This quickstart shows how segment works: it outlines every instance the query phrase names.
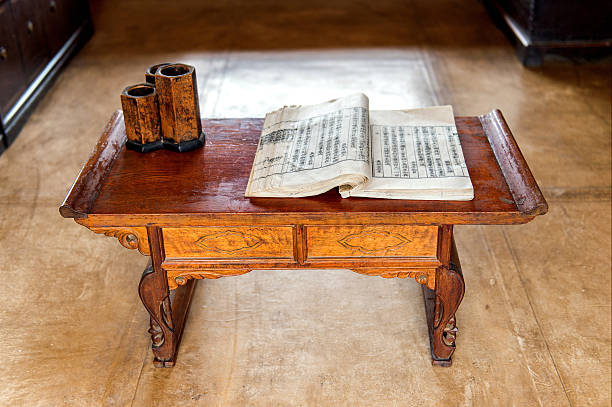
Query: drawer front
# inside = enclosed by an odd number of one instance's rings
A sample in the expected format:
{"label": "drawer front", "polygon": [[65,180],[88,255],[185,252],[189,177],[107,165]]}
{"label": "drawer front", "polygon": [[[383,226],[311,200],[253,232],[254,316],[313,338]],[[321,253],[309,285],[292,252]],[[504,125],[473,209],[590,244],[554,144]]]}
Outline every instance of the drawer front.
{"label": "drawer front", "polygon": [[32,81],[50,59],[50,55],[47,38],[43,30],[42,15],[42,11],[39,0],[11,0],[10,3],[14,21],[14,25],[21,48],[21,53],[27,81]]}
{"label": "drawer front", "polygon": [[278,258],[293,259],[293,227],[285,227],[202,227],[180,228],[163,228],[165,254],[167,258]]}
{"label": "drawer front", "polygon": [[54,55],[65,43],[87,17],[88,13],[87,8],[87,2],[80,0],[38,0],[42,13],[45,33],[49,44],[51,55]]}
{"label": "drawer front", "polygon": [[11,11],[9,7],[9,3],[0,1],[0,115],[6,115],[10,109],[14,104],[25,88],[26,82],[21,60],[21,56],[12,20]]}
{"label": "drawer front", "polygon": [[338,257],[346,258],[351,257],[422,257],[435,258],[437,253],[437,240],[438,228],[434,226],[308,226],[306,231],[307,249],[307,259]]}

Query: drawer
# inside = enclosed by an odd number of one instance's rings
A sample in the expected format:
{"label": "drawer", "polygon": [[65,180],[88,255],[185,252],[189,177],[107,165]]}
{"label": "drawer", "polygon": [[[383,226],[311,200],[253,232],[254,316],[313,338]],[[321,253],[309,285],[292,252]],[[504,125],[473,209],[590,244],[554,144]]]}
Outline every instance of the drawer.
{"label": "drawer", "polygon": [[437,250],[437,240],[438,230],[437,226],[398,226],[386,225],[384,226],[308,226],[306,230],[307,254],[308,259],[339,257],[345,258],[350,257],[421,257],[436,258]]}
{"label": "drawer", "polygon": [[29,82],[35,79],[36,75],[42,70],[50,58],[47,38],[43,30],[42,15],[43,11],[40,6],[39,0],[11,0],[10,3],[13,19],[14,26],[21,49],[21,54],[27,82]]}
{"label": "drawer", "polygon": [[44,29],[49,45],[51,55],[56,54],[59,50],[87,17],[88,13],[87,6],[87,2],[80,0],[38,0],[39,7],[42,11]]}
{"label": "drawer", "polygon": [[279,258],[293,259],[293,227],[288,226],[282,227],[202,227],[180,228],[163,228],[165,254],[167,258]]}
{"label": "drawer", "polygon": [[26,87],[26,80],[22,65],[20,52],[12,20],[12,16],[8,2],[4,2],[0,1],[0,115],[6,115]]}

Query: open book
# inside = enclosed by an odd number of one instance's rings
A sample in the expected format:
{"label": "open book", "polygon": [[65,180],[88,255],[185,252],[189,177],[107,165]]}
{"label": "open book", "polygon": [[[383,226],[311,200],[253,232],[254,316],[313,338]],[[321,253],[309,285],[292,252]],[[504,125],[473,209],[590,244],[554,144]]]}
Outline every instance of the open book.
{"label": "open book", "polygon": [[355,94],[318,105],[285,107],[266,115],[245,195],[247,197],[300,197],[317,195],[338,186],[342,197],[360,197],[425,200],[473,200],[473,191],[455,124],[451,105],[419,109],[391,111],[370,111],[368,97],[363,94]]}

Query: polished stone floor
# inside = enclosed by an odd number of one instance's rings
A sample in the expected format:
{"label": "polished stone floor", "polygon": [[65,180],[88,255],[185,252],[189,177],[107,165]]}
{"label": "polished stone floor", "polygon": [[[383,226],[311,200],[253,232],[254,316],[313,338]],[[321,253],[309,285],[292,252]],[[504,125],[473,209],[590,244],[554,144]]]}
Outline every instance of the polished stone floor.
{"label": "polished stone floor", "polygon": [[[29,406],[182,406],[610,406],[611,297],[610,262],[610,59],[588,63],[552,57],[542,68],[526,69],[519,64],[506,38],[493,26],[479,1],[316,1],[230,0],[221,2],[181,1],[93,1],[96,34],[64,71],[33,114],[15,143],[0,158],[0,275],[7,284],[0,298],[0,405]],[[146,66],[163,61],[182,61],[196,66],[203,117],[257,117],[285,104],[314,103],[359,91],[369,94],[372,109],[406,108],[436,104],[452,104],[457,115],[476,115],[498,108],[504,113],[549,203],[550,213],[522,226],[472,226],[455,228],[466,281],[466,296],[458,312],[458,347],[452,368],[431,367],[420,287],[413,281],[368,277],[341,270],[289,271],[256,271],[243,276],[198,282],[176,368],[156,370],[152,364],[146,314],[137,296],[137,284],[148,259],[59,216],[58,206],[114,110],[120,107],[119,93],[125,86],[142,81]]]}

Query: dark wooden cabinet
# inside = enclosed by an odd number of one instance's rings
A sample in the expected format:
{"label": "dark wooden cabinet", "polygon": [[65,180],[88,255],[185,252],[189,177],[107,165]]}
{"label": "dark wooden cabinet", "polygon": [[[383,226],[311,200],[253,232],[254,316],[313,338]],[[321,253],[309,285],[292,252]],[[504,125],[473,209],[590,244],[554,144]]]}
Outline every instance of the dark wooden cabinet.
{"label": "dark wooden cabinet", "polygon": [[61,69],[72,55],[77,52],[93,33],[87,0],[0,0],[0,138],[6,147],[12,143],[36,103],[52,83]]}
{"label": "dark wooden cabinet", "polygon": [[38,7],[38,0],[11,0],[10,5],[13,15],[13,26],[15,30],[20,47],[23,65],[27,81],[32,81],[50,59],[50,52],[45,33],[43,29],[42,17],[40,7]]}
{"label": "dark wooden cabinet", "polygon": [[555,51],[561,51],[565,54],[590,55],[602,55],[609,54],[612,49],[612,25],[609,20],[612,15],[612,1],[605,0],[482,0],[496,23],[504,30],[515,43],[517,55],[523,64],[529,66],[536,66],[541,64],[543,55],[548,52]]}
{"label": "dark wooden cabinet", "polygon": [[[5,138],[4,131],[3,129],[1,120],[0,121],[0,156],[6,147],[5,146]],[[1,118],[1,116],[0,115],[0,120]]]}
{"label": "dark wooden cabinet", "polygon": [[0,116],[6,115],[10,107],[15,103],[18,96],[25,88],[26,82],[22,66],[20,49],[17,40],[16,31],[13,26],[13,21],[11,11],[8,2],[0,3]]}
{"label": "dark wooden cabinet", "polygon": [[88,15],[87,4],[84,2],[76,0],[38,0],[43,14],[44,31],[48,33],[47,41],[50,49],[53,54],[59,51],[74,32],[78,29],[81,18],[80,16]]}

